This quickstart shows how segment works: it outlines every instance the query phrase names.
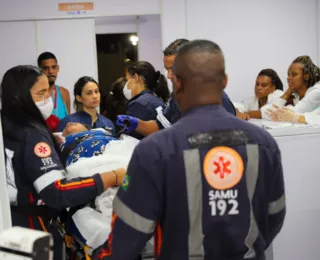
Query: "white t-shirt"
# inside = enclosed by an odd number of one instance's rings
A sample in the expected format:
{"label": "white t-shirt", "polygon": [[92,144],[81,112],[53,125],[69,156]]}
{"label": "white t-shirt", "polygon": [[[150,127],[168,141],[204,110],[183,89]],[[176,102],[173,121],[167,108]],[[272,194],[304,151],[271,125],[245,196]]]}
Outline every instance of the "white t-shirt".
{"label": "white t-shirt", "polygon": [[320,126],[320,105],[319,107],[311,112],[304,113],[303,115],[305,116],[305,120],[308,124],[313,125],[315,125]]}
{"label": "white t-shirt", "polygon": [[[234,103],[235,109],[236,107],[239,111],[240,112],[245,113],[243,112],[255,111],[260,110],[259,105],[258,97],[254,96],[245,100],[240,103]],[[267,100],[266,105],[269,104],[273,104],[274,100],[275,100],[282,96],[284,92],[280,90],[275,90],[274,92],[269,94]]]}

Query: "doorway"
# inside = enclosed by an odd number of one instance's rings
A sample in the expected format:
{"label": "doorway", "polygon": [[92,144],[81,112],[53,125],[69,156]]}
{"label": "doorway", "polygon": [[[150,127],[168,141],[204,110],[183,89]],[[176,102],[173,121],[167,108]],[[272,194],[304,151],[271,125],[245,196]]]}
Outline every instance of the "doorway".
{"label": "doorway", "polygon": [[[96,34],[97,53],[98,77],[99,83],[101,90],[102,96],[101,100],[104,100],[104,97],[109,93],[111,84],[116,80],[121,77],[125,77],[125,64],[129,62],[133,62],[138,60],[138,51],[137,47],[138,43],[131,40],[138,36],[134,33],[131,34],[127,33],[117,34]],[[101,108],[103,105],[101,103]]]}

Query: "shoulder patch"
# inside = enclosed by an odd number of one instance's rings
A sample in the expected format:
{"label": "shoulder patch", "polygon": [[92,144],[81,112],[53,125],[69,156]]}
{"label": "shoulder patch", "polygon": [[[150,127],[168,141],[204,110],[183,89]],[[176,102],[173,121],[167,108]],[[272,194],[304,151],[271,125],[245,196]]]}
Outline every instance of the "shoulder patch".
{"label": "shoulder patch", "polygon": [[122,189],[125,191],[127,191],[129,186],[130,178],[131,177],[127,174],[126,174],[121,185]]}
{"label": "shoulder patch", "polygon": [[47,143],[43,142],[40,142],[35,145],[34,150],[35,155],[41,158],[45,158],[50,156],[52,151],[51,152],[51,148]]}
{"label": "shoulder patch", "polygon": [[224,146],[219,146],[212,149],[206,154],[203,165],[204,174],[207,181],[209,185],[218,190],[224,190],[229,189],[237,185],[243,176],[244,168],[243,160],[242,159],[238,152],[231,148]]}

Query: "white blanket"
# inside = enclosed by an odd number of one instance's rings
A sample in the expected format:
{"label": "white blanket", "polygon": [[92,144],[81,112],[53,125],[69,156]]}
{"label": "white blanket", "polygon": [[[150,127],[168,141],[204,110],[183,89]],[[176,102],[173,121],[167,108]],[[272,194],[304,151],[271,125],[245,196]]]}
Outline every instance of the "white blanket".
{"label": "white blanket", "polygon": [[[89,207],[84,207],[73,214],[72,219],[77,228],[86,241],[86,245],[93,249],[95,249],[104,243],[107,239],[111,230],[112,208],[112,202],[118,188],[110,188],[95,199],[96,210]],[[127,135],[122,135],[119,141],[112,141],[106,145],[104,153],[98,156],[87,158],[81,158],[76,162],[67,167],[67,179],[71,179],[77,177],[89,177],[97,173],[101,173],[111,171],[122,167],[126,169],[128,165],[135,147],[140,141]],[[98,209],[101,213],[97,211]]]}

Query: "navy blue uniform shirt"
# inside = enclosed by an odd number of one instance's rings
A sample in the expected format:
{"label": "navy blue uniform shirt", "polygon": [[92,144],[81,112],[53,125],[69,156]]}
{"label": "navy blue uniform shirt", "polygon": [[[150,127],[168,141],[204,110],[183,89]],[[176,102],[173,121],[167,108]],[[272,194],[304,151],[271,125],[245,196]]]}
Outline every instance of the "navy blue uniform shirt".
{"label": "navy blue uniform shirt", "polygon": [[[158,125],[159,129],[167,128],[168,127],[172,124],[176,122],[181,116],[181,113],[174,100],[173,94],[169,102],[169,105],[164,109],[163,114],[165,118],[166,119],[159,117],[158,116],[156,121]],[[226,111],[234,115],[236,115],[236,111],[234,106],[227,94],[223,91],[222,100],[222,104]]]}
{"label": "navy blue uniform shirt", "polygon": [[[144,90],[129,101],[127,105],[126,114],[130,116],[135,117],[143,121],[156,120],[157,113],[156,108],[160,107],[164,108],[165,106],[164,102],[153,94],[150,90]],[[134,132],[130,135],[138,139],[142,139],[144,137],[136,132]]]}
{"label": "navy blue uniform shirt", "polygon": [[114,125],[111,120],[105,117],[100,114],[97,114],[98,118],[94,124],[92,124],[92,118],[89,114],[84,111],[80,111],[82,112],[77,112],[73,114],[69,115],[60,121],[57,130],[57,132],[62,132],[63,130],[69,122],[77,122],[82,124],[86,124],[92,127],[93,129],[98,128],[102,128],[106,130],[112,134],[113,135],[115,135],[115,129]]}
{"label": "navy blue uniform shirt", "polygon": [[271,135],[262,128],[241,120],[227,112],[221,105],[208,105],[189,110],[172,127],[156,133],[142,140],[135,150],[129,165],[126,176],[113,203],[114,215],[111,234],[108,241],[94,254],[94,259],[112,259],[119,260],[132,259],[139,254],[148,240],[154,235],[155,239],[155,253],[158,260],[198,259],[209,260],[215,259],[224,260],[263,259],[265,250],[281,229],[285,215],[285,203],[284,184],[280,152],[277,144]]}
{"label": "navy blue uniform shirt", "polygon": [[[65,177],[65,170],[49,134],[45,128],[39,126],[38,129],[31,127],[22,127],[11,123],[11,121],[4,119],[2,124],[5,124],[6,132],[12,131],[12,138],[4,138],[4,144],[6,157],[7,177],[7,181],[10,192],[10,202],[12,206],[28,208],[28,207],[45,205],[50,209],[55,209],[58,211],[71,207],[82,205],[87,203],[102,193],[104,189],[101,177],[98,173],[91,178],[79,178],[68,180]],[[49,230],[47,225],[49,219],[45,216],[41,216],[33,215],[30,208],[30,215],[19,212],[12,212],[12,226],[20,226],[28,228],[48,231],[53,233],[56,246],[63,241],[57,230]],[[55,259],[59,259],[58,255]]]}

